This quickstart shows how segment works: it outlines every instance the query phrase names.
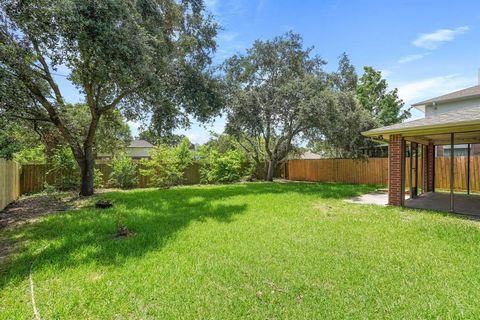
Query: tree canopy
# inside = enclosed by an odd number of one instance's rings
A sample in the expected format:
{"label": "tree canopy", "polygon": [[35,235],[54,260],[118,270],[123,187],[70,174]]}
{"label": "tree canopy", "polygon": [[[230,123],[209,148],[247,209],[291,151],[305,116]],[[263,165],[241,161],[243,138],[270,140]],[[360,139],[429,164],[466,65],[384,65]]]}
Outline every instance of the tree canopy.
{"label": "tree canopy", "polygon": [[374,69],[372,67],[366,66],[364,69],[364,73],[360,79],[356,90],[358,99],[361,106],[370,113],[380,126],[386,126],[400,122],[410,117],[410,111],[402,109],[405,103],[398,97],[398,91],[396,88],[392,90],[388,91],[388,85],[386,80],[382,78],[381,72]]}
{"label": "tree canopy", "polygon": [[346,54],[342,54],[338,60],[338,70],[328,75],[328,88],[321,97],[322,103],[318,104],[323,106],[318,109],[318,115],[316,119],[316,124],[309,133],[309,144],[314,151],[321,152],[327,156],[352,158],[363,157],[363,149],[373,147],[375,143],[361,135],[362,132],[378,127],[397,123],[407,119],[410,115],[409,109],[404,109],[404,102],[398,97],[397,88],[389,91],[387,81],[383,79],[380,71],[376,71],[371,67],[364,67],[364,74],[359,78],[355,69]]}
{"label": "tree canopy", "polygon": [[243,55],[235,55],[226,61],[224,66],[227,91],[226,95],[227,133],[231,134],[244,143],[246,147],[251,149],[255,161],[259,161],[259,154],[264,150],[268,161],[265,176],[266,180],[272,180],[274,167],[286,157],[292,146],[292,142],[303,132],[310,128],[313,111],[318,107],[314,105],[316,95],[325,87],[325,75],[322,70],[323,60],[311,53],[312,48],[304,48],[301,36],[291,32],[267,41],[256,40],[252,47]]}
{"label": "tree canopy", "polygon": [[[80,168],[82,177],[81,194],[88,195],[93,193],[94,140],[101,117],[117,107],[128,118],[136,117],[148,111],[176,120],[181,115],[192,114],[202,121],[218,112],[219,100],[216,94],[217,82],[209,66],[212,54],[216,47],[215,38],[218,27],[212,17],[206,14],[202,0],[100,0],[94,1],[72,0],[3,0],[0,5],[1,16],[0,27],[0,116],[53,124],[70,147]],[[90,114],[85,137],[78,139],[64,113],[67,103],[56,80],[59,73],[75,85],[83,96]]]}

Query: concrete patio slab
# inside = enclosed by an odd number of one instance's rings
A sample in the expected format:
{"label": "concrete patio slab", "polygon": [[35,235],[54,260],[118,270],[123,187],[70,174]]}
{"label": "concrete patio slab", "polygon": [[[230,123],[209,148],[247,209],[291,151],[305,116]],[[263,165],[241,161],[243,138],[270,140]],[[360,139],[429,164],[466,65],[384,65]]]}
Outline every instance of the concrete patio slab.
{"label": "concrete patio slab", "polygon": [[388,203],[388,193],[386,192],[375,192],[373,193],[366,194],[359,196],[358,196],[345,200],[347,202],[359,204],[378,205],[382,206],[386,206]]}
{"label": "concrete patio slab", "polygon": [[[418,198],[405,200],[405,206],[410,208],[435,210],[439,211],[448,212],[450,211],[450,193],[431,192],[419,195]],[[470,215],[480,216],[480,196],[478,195],[455,194],[454,199],[455,207],[455,213]]]}
{"label": "concrete patio slab", "polygon": [[[425,193],[420,195],[416,198],[412,199],[411,200],[407,194],[405,201],[405,208],[424,209],[446,212],[450,211],[450,193],[430,192],[432,193]],[[480,195],[455,194],[455,213],[476,216],[480,217]],[[376,192],[354,197],[344,201],[357,204],[377,205],[384,206],[388,205],[388,193],[384,192]]]}

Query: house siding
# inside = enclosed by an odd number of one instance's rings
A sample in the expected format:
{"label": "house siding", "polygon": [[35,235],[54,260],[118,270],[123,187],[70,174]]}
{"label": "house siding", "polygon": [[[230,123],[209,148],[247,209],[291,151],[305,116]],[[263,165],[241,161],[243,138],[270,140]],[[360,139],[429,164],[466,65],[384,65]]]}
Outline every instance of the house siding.
{"label": "house siding", "polygon": [[425,113],[425,117],[429,117],[439,115],[451,111],[479,106],[480,106],[480,98],[472,99],[461,101],[442,103],[438,103],[434,106],[426,106]]}

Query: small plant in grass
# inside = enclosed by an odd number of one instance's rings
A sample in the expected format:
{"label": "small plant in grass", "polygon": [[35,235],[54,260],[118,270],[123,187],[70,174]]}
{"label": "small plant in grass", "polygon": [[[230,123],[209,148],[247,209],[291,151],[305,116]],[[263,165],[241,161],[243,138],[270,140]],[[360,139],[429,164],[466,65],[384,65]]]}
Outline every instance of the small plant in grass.
{"label": "small plant in grass", "polygon": [[123,188],[127,189],[136,186],[138,182],[137,171],[137,166],[132,159],[128,157],[124,152],[114,158],[112,162],[112,171],[110,175],[109,185],[115,187]]}
{"label": "small plant in grass", "polygon": [[44,182],[43,187],[43,191],[45,194],[50,196],[56,194],[58,192],[57,188],[53,185],[49,184],[48,182]]}
{"label": "small plant in grass", "polygon": [[125,214],[121,211],[117,211],[116,216],[116,223],[117,237],[124,237],[128,236],[129,232],[128,228],[126,224],[126,219]]}

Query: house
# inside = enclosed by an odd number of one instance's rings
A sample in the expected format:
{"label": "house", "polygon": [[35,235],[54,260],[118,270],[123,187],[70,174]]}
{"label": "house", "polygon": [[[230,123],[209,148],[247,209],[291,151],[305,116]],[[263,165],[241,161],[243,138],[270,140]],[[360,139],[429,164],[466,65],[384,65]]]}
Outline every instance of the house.
{"label": "house", "polygon": [[[444,95],[417,103],[413,104],[412,106],[425,113],[426,118],[431,117],[458,110],[473,107],[480,106],[480,72],[479,74],[479,85],[468,88]],[[454,156],[467,156],[468,152],[468,144],[458,144],[454,146]],[[436,151],[436,156],[442,156],[449,157],[451,154],[449,145],[442,146],[437,146]],[[475,144],[470,146],[471,155],[480,155],[480,144]]]}
{"label": "house", "polygon": [[[143,140],[132,140],[129,145],[126,149],[125,151],[127,155],[133,159],[137,160],[140,159],[149,158],[149,153],[150,151],[154,146],[147,141]],[[100,153],[97,155],[97,159],[99,159],[108,160],[112,158],[112,154]]]}
{"label": "house", "polygon": [[[478,85],[413,104],[412,106],[424,112],[424,118],[375,129],[362,133],[366,136],[378,141],[388,142],[389,172],[389,205],[420,208],[427,208],[469,214],[480,214],[480,196],[472,195],[470,191],[472,183],[479,183],[479,171],[472,167],[472,154],[479,154],[480,132],[480,80]],[[435,167],[436,158],[447,154],[451,157],[465,156],[465,162],[449,161],[449,170],[437,173]],[[450,189],[448,193],[440,192],[443,190],[435,190],[435,180],[440,177],[449,181]],[[411,182],[409,199],[405,199],[405,189],[407,173]],[[462,173],[461,181],[455,179],[456,173]],[[409,173],[405,161],[409,161]],[[419,161],[421,161],[422,172],[416,168],[420,168]],[[455,190],[467,191],[459,194]],[[422,181],[421,187],[418,181]]]}

